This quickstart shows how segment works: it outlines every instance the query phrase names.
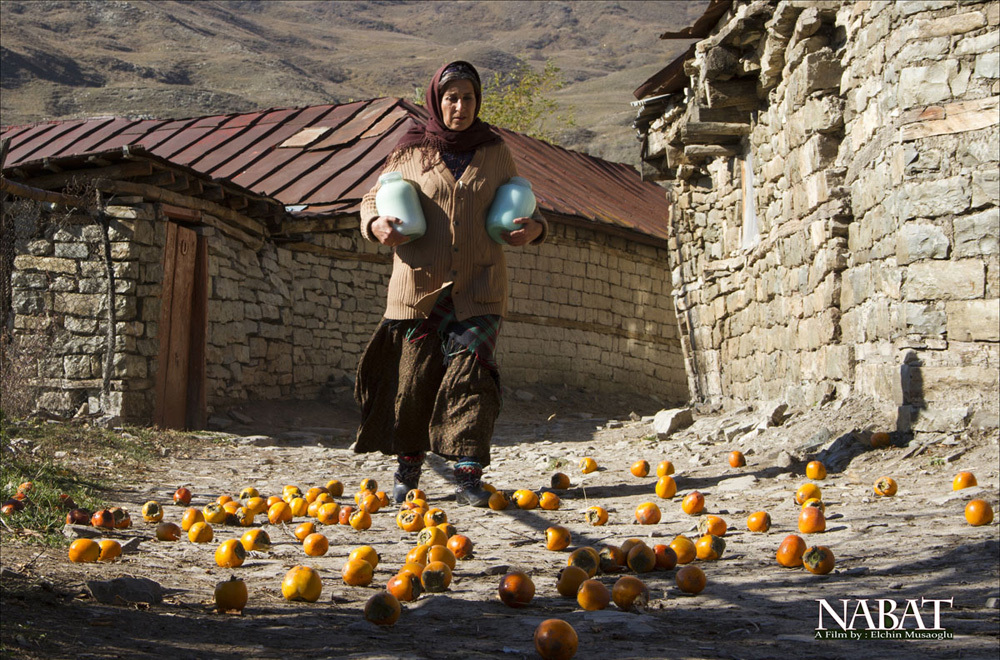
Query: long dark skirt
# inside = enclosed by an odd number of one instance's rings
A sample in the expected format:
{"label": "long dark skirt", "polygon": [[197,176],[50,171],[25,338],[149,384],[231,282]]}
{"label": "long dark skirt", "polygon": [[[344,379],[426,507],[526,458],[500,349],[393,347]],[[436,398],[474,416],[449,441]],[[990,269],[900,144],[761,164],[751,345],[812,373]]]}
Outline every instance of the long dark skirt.
{"label": "long dark skirt", "polygon": [[500,410],[501,396],[498,373],[469,350],[450,352],[435,331],[415,340],[407,339],[422,322],[415,321],[383,321],[375,331],[359,362],[355,394],[363,415],[354,449],[357,453],[379,451],[390,454],[430,451],[450,460],[471,456],[485,467],[490,461],[490,445],[495,422]]}

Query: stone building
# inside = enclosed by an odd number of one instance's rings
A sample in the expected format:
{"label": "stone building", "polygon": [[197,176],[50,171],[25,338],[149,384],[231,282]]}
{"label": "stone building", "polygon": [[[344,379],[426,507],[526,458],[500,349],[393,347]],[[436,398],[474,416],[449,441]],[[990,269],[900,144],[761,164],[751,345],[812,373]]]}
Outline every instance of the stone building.
{"label": "stone building", "polygon": [[[349,389],[358,358],[383,311],[391,258],[389,250],[364,241],[358,231],[360,197],[373,185],[392,146],[424,110],[397,98],[356,103],[166,121],[107,118],[5,127],[0,136],[10,143],[3,165],[4,215],[0,319],[15,339],[34,339],[46,348],[31,376],[39,408],[64,416],[86,411],[130,422],[201,428],[211,414],[248,401],[311,398]],[[687,400],[688,393],[672,299],[664,280],[667,204],[661,186],[643,181],[635,170],[509,132],[504,134],[522,174],[532,182],[541,208],[550,221],[550,239],[542,245],[507,250],[512,296],[499,350],[505,386],[540,383],[641,393],[674,402]]]}
{"label": "stone building", "polygon": [[635,90],[645,178],[662,180],[669,190],[671,283],[692,398],[708,401],[751,403],[774,399],[805,406],[842,397],[869,397],[878,402],[898,429],[929,433],[997,426],[1000,355],[1000,185],[997,178],[1000,153],[1000,4],[994,0],[853,1],[831,0],[713,1],[694,27],[662,37],[696,39],[689,50]]}

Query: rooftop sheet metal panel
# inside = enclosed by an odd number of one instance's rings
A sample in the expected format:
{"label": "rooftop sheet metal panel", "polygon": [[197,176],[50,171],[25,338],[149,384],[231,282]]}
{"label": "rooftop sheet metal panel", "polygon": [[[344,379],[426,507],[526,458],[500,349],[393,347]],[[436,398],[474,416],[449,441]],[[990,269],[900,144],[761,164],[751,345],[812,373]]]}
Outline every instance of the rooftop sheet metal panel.
{"label": "rooftop sheet metal panel", "polygon": [[[172,120],[135,120],[108,118],[47,123],[22,127],[4,127],[0,135],[13,137],[5,169],[28,163],[37,167],[44,157],[79,157],[132,145],[144,147],[150,154],[217,180],[225,180],[260,195],[270,196],[287,206],[307,206],[300,214],[313,217],[357,213],[362,196],[374,185],[387,157],[403,134],[427,115],[422,108],[400,99],[384,98],[347,104],[264,110],[258,112]],[[663,189],[652,183],[642,182],[637,172],[627,165],[605,161],[501,129],[521,174],[531,181],[542,210],[665,238],[668,203]],[[307,129],[322,128],[332,129],[305,146],[280,147],[285,141]]]}

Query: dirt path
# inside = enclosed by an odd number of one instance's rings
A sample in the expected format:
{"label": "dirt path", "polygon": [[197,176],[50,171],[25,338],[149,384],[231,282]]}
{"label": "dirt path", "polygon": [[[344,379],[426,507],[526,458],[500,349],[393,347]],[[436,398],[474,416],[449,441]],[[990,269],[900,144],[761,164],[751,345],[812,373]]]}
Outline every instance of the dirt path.
{"label": "dirt path", "polygon": [[[243,529],[217,526],[214,543],[157,542],[138,513],[149,498],[167,502],[178,484],[191,484],[197,506],[252,485],[269,495],[289,483],[305,488],[339,477],[351,493],[364,476],[390,487],[393,466],[384,457],[355,455],[349,448],[356,413],[348,407],[308,405],[243,408],[251,422],[173,450],[118,498],[137,521],[121,538],[140,537],[138,550],[111,564],[71,564],[63,551],[3,544],[3,640],[6,656],[30,658],[536,658],[531,636],[539,621],[556,616],[570,622],[580,635],[578,658],[767,658],[780,657],[993,658],[1000,642],[998,523],[976,528],[965,523],[962,513],[966,500],[980,496],[998,507],[997,431],[873,450],[862,443],[866,430],[878,430],[878,416],[859,404],[793,412],[781,426],[753,430],[766,415],[755,411],[697,416],[694,425],[658,442],[647,417],[659,408],[652,402],[535,391],[511,394],[500,420],[488,481],[505,490],[545,488],[553,471],[565,471],[573,481],[558,511],[473,510],[454,503],[449,465],[431,457],[421,485],[461,532],[476,542],[475,558],[459,563],[450,590],[408,603],[395,626],[381,629],[363,620],[362,605],[397,571],[416,539],[395,527],[394,508],[374,514],[372,529],[360,533],[343,526],[324,527],[332,548],[323,558],[307,558],[288,530],[265,525],[275,545],[234,570],[217,568],[212,556],[219,541],[239,536]],[[641,574],[652,595],[645,614],[619,612],[614,605],[590,613],[558,595],[553,585],[569,551],[551,552],[544,548],[545,528],[556,523],[571,529],[575,546],[616,544],[633,537],[666,544],[678,534],[696,535],[697,519],[680,512],[680,497],[695,488],[706,496],[706,513],[718,514],[730,524],[722,560],[698,563],[708,575],[708,587],[698,596],[684,596],[673,583],[674,571]],[[892,599],[901,613],[908,599],[954,599],[941,607],[940,622],[953,640],[814,640],[820,607],[817,598],[839,609],[846,598],[853,614],[859,599]],[[826,533],[806,536],[807,542],[829,546],[838,558],[834,573],[822,577],[776,565],[773,554],[784,536],[796,532],[795,488],[805,481],[802,459],[824,456],[831,474],[821,484],[829,518]],[[165,590],[162,604],[104,606],[88,594],[85,582],[122,576],[150,578]],[[280,579],[296,563],[318,568],[324,580],[321,600],[312,604],[286,602],[280,595]],[[371,587],[348,587],[340,579],[340,568],[353,547],[372,544],[382,557]],[[499,602],[495,589],[507,567],[525,569],[536,583],[536,596],[529,607],[515,611]],[[672,501],[659,500],[653,492],[655,477],[633,478],[628,467],[639,458],[674,461],[679,492]],[[251,598],[243,617],[212,612],[213,585],[232,574],[245,579]],[[658,525],[636,525],[632,511],[643,501],[657,501],[664,514]],[[873,498],[870,484],[885,473],[897,479],[901,490],[892,498]],[[766,535],[746,532],[746,515],[769,510],[774,524]],[[950,479],[960,468],[976,472],[980,487],[953,494]],[[585,524],[582,510],[595,502],[610,510],[610,522],[601,528]],[[746,468],[729,468],[725,456],[734,448],[749,455]],[[582,456],[594,456],[602,470],[582,476],[576,464]],[[167,519],[179,522],[181,507],[167,506]],[[931,604],[920,610],[927,626],[932,626]],[[598,576],[610,589],[618,575]],[[916,628],[912,614],[904,627]]]}

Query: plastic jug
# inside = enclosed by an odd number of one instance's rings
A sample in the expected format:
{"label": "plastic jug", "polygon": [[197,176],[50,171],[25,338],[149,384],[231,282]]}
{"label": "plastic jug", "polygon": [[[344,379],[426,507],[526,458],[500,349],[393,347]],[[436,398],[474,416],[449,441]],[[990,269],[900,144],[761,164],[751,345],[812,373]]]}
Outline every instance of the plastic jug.
{"label": "plastic jug", "polygon": [[498,188],[493,201],[487,215],[487,230],[491,238],[498,243],[504,244],[501,233],[505,231],[512,231],[520,228],[513,221],[518,218],[531,216],[534,212],[536,207],[536,200],[532,190],[530,182],[522,177],[512,177],[509,181]]}
{"label": "plastic jug", "polygon": [[382,174],[379,178],[380,187],[376,194],[375,201],[379,215],[390,216],[400,219],[402,223],[396,226],[396,230],[414,240],[422,236],[426,230],[426,223],[416,190],[411,183],[403,179],[401,172],[393,171]]}

